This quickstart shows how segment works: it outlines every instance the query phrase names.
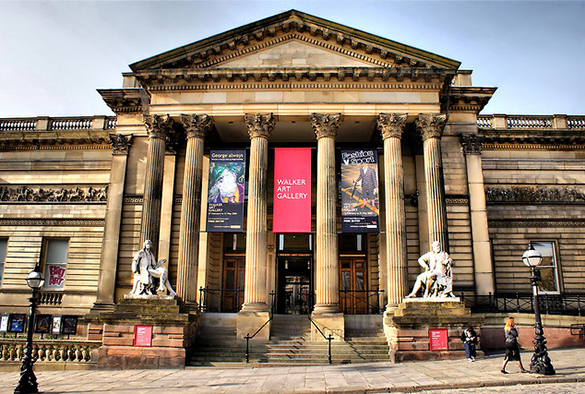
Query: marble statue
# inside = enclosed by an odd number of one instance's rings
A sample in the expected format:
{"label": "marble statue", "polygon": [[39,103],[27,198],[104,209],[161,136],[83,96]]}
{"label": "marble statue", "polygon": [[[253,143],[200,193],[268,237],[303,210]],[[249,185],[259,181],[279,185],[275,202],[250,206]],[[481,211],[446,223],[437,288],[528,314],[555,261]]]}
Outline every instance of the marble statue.
{"label": "marble statue", "polygon": [[424,285],[423,298],[432,297],[436,298],[449,297],[455,297],[452,291],[452,260],[447,252],[441,250],[441,246],[438,241],[434,241],[430,252],[424,254],[418,260],[420,266],[424,268],[424,271],[418,275],[416,281],[410,294],[407,295],[406,298],[415,298],[420,289]]}
{"label": "marble statue", "polygon": [[134,280],[133,287],[129,295],[137,296],[144,295],[152,297],[154,288],[153,278],[158,278],[159,282],[158,291],[165,291],[165,287],[171,296],[177,296],[168,279],[168,270],[163,266],[166,260],[162,259],[157,262],[151,249],[153,243],[149,240],[146,240],[142,249],[138,251],[134,257],[132,264],[132,270],[134,274]]}

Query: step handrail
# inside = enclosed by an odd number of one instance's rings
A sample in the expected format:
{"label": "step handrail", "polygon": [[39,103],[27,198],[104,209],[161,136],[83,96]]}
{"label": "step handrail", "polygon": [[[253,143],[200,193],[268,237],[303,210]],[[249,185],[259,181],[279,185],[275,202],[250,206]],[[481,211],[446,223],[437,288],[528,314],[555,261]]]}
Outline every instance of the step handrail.
{"label": "step handrail", "polygon": [[[248,332],[244,338],[246,341],[246,346],[245,359],[246,363],[249,363],[249,340],[254,338],[273,318],[274,301],[273,301],[270,309],[269,310],[269,318],[251,337]],[[274,298],[274,291],[273,291],[269,294]]]}
{"label": "step handrail", "polygon": [[332,356],[331,341],[334,339],[331,333],[327,338],[325,335],[313,320],[310,313],[307,314],[309,320],[311,323],[317,330],[322,336],[324,339],[328,341],[328,364],[332,364]]}

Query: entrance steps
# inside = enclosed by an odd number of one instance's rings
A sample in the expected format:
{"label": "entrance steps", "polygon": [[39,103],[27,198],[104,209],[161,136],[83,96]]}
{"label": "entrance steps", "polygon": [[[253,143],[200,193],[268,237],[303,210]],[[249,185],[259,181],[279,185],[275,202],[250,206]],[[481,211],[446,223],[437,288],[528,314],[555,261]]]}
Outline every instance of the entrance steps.
{"label": "entrance steps", "polygon": [[[275,315],[271,323],[271,339],[267,341],[250,340],[249,353],[249,364],[245,363],[246,340],[236,339],[235,314],[204,314],[196,341],[187,364],[189,366],[219,366],[223,367],[260,366],[321,365],[328,364],[328,341],[324,340],[311,341],[311,324],[306,315]],[[331,343],[333,364],[389,361],[387,343],[380,326],[379,331],[369,327],[365,329],[347,329],[345,341],[335,340]],[[381,321],[381,316],[371,316]],[[222,319],[211,315],[222,315]],[[234,318],[226,317],[230,315]]]}

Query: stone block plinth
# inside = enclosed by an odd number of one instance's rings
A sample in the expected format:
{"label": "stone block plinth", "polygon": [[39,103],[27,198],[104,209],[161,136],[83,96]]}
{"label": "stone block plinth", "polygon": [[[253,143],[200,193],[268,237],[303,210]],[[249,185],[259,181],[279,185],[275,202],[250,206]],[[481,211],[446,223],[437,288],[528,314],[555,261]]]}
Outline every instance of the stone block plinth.
{"label": "stone block plinth", "polygon": [[[326,338],[331,334],[335,340],[343,340],[345,331],[345,321],[343,313],[313,313],[311,317],[313,321],[325,336]],[[314,324],[311,324],[311,340],[316,341],[325,339],[317,329]]]}
{"label": "stone block plinth", "polygon": [[[463,330],[470,326],[475,328],[478,333],[483,321],[483,315],[472,315],[470,310],[457,298],[416,298],[412,299],[406,299],[395,309],[384,312],[384,331],[389,344],[389,354],[391,362],[456,359],[465,357],[463,345],[460,339]],[[447,329],[447,350],[431,350],[431,343],[429,337],[430,329]]]}

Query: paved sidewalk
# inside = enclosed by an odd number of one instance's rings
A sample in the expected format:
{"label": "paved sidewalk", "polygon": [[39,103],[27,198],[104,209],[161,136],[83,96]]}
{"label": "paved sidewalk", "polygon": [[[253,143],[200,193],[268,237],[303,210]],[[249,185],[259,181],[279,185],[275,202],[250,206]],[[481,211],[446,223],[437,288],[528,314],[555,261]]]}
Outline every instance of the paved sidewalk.
{"label": "paved sidewalk", "polygon": [[[548,351],[557,374],[552,376],[521,374],[515,361],[507,365],[508,375],[502,375],[500,371],[503,353],[490,355],[471,363],[466,360],[456,360],[394,364],[388,363],[377,363],[306,367],[302,366],[222,369],[224,368],[190,367],[184,370],[69,371],[61,372],[37,371],[36,375],[39,383],[39,391],[47,393],[165,393],[236,393],[240,394],[263,393],[348,393],[415,392],[437,389],[483,387],[568,382],[585,382],[585,348],[577,348]],[[18,372],[0,372],[0,393],[13,393],[19,377]],[[522,357],[525,367],[529,367],[531,352],[524,351]]]}

